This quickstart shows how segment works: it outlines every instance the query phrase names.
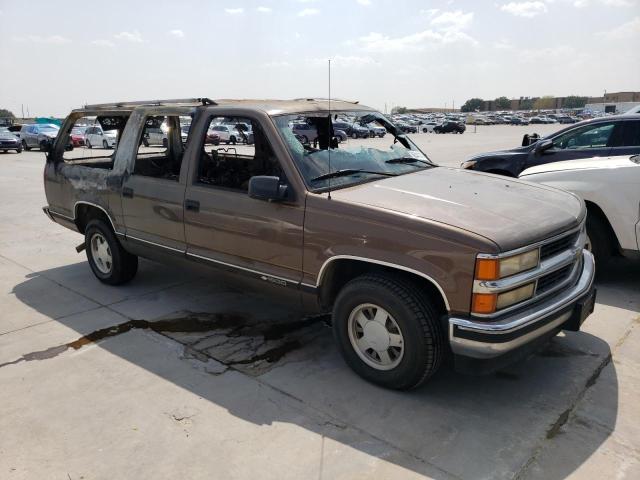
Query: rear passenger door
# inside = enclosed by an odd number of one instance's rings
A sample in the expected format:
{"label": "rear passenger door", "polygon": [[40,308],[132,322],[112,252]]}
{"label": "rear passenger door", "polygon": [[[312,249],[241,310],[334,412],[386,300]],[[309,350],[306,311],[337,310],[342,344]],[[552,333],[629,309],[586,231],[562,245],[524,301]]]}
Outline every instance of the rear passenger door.
{"label": "rear passenger door", "polygon": [[213,146],[204,144],[204,134],[190,140],[199,153],[195,160],[187,187],[185,199],[185,231],[188,257],[248,275],[279,286],[296,286],[301,281],[303,241],[304,195],[297,195],[291,190],[287,200],[279,202],[269,202],[252,198],[248,194],[249,179],[256,175],[279,176],[281,183],[287,183],[280,160],[276,157],[260,120],[249,116],[235,117],[221,109],[216,115],[204,118],[207,130],[224,118],[231,119],[230,123],[246,123],[252,126],[253,143],[233,146]]}
{"label": "rear passenger door", "polygon": [[[121,192],[122,208],[127,240],[162,248],[170,252],[184,253],[185,249],[183,206],[187,172],[182,167],[185,146],[181,143],[180,124],[189,118],[173,114],[145,115],[143,128],[137,134],[137,148],[133,152],[134,157],[129,160],[131,174],[124,180]],[[163,122],[168,122],[167,145],[153,145],[145,146],[143,140],[150,130],[158,129]]]}

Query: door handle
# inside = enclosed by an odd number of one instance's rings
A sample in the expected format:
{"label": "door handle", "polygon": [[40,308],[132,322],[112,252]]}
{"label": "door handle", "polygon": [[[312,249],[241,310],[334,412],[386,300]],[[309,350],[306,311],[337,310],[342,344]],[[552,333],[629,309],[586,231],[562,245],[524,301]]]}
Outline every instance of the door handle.
{"label": "door handle", "polygon": [[186,210],[189,210],[195,212],[199,212],[200,206],[200,202],[198,201],[186,199],[184,205]]}
{"label": "door handle", "polygon": [[122,190],[122,196],[128,198],[133,198],[134,194],[134,190],[133,189],[128,187],[124,187]]}

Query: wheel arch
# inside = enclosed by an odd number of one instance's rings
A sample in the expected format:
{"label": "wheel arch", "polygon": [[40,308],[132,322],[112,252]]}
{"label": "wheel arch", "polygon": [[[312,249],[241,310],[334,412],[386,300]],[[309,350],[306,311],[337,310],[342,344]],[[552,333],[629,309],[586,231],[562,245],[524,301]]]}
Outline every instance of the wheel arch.
{"label": "wheel arch", "polygon": [[598,217],[600,221],[602,221],[605,226],[607,230],[607,233],[614,244],[612,249],[617,252],[621,251],[620,243],[614,230],[606,215],[600,206],[596,203],[590,200],[585,200],[585,204],[587,208],[587,215],[592,215]]}
{"label": "wheel arch", "polygon": [[117,233],[115,226],[110,216],[104,207],[87,201],[77,201],[74,206],[74,221],[80,233],[84,234],[87,224],[94,219],[100,219],[111,226],[113,232]]}
{"label": "wheel arch", "polygon": [[339,255],[327,259],[320,269],[317,279],[316,285],[320,302],[323,307],[331,307],[342,287],[351,280],[366,273],[385,273],[401,275],[426,289],[429,297],[433,299],[438,310],[444,313],[450,311],[450,304],[444,291],[437,281],[428,275],[405,266],[368,258],[345,255]]}

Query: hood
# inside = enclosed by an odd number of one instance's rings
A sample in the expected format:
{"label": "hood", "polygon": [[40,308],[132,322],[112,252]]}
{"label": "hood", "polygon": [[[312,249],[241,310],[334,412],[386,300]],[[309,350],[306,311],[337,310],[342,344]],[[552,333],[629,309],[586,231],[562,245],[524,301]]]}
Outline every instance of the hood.
{"label": "hood", "polygon": [[622,155],[624,156],[602,157],[595,157],[583,159],[579,159],[550,163],[537,166],[527,169],[520,174],[519,177],[527,181],[527,176],[537,174],[573,170],[602,169],[626,167],[633,166],[634,162],[630,159],[636,155]]}
{"label": "hood", "polygon": [[113,130],[108,130],[110,131],[105,131],[103,132],[104,136],[115,137],[116,137],[117,133],[117,132]]}
{"label": "hood", "polygon": [[17,142],[17,137],[13,134],[9,132],[0,132],[0,139],[7,140],[16,140]]}
{"label": "hood", "polygon": [[527,153],[533,144],[523,147],[522,146],[510,149],[500,150],[496,151],[486,152],[469,157],[469,160],[475,160],[487,157],[494,157],[499,156],[504,157],[508,157],[511,155],[517,155]]}
{"label": "hood", "polygon": [[332,198],[395,212],[453,226],[482,236],[494,242],[503,251],[514,249],[548,238],[578,225],[585,215],[584,203],[572,194],[550,187],[483,173],[444,167],[437,167],[413,173],[367,183],[332,192]]}

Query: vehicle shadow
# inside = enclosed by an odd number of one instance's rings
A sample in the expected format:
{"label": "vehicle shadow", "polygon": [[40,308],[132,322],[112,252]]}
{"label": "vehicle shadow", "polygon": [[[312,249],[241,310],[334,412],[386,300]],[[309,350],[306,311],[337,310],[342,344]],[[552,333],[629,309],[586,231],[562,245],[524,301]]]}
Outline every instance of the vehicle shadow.
{"label": "vehicle shadow", "polygon": [[[597,266],[596,287],[599,288],[597,301],[607,305],[620,308],[633,309],[640,312],[640,259],[632,259],[621,257],[613,257],[605,266]],[[630,290],[634,292],[629,296],[629,286],[636,286]]]}
{"label": "vehicle shadow", "polygon": [[[363,381],[345,365],[336,350],[325,317],[304,318],[261,297],[215,285],[184,302],[185,288],[169,288],[153,295],[153,301],[177,305],[174,313],[130,317],[121,324],[88,330],[85,317],[67,316],[56,321],[78,332],[78,338],[67,344],[47,346],[45,359],[91,343],[221,407],[240,419],[259,425],[287,422],[330,438],[370,455],[434,478],[446,478],[448,473],[460,478],[514,478],[527,465],[546,442],[558,435],[576,405],[604,367],[613,368],[614,383],[602,408],[603,413],[587,447],[566,458],[553,477],[564,478],[581,465],[608,438],[617,420],[618,391],[615,370],[607,343],[584,332],[561,334],[530,358],[490,376],[476,377],[460,375],[446,367],[423,387],[409,392],[388,391]],[[13,293],[21,302],[54,320],[56,308],[41,298],[47,294],[43,279],[81,278],[97,290],[113,288],[98,284],[84,263],[35,272],[13,288]],[[169,368],[167,355],[151,355],[143,344],[149,337],[140,332],[152,332],[178,342],[180,360],[196,365],[199,380],[185,374],[183,369]],[[349,430],[370,435],[376,442],[352,441]],[[119,288],[134,290],[145,278],[146,263],[141,263],[141,275],[129,286]],[[256,394],[291,404],[275,408],[272,401],[256,402]],[[393,455],[379,447],[380,442],[402,453]],[[145,300],[130,297],[126,302]]]}

